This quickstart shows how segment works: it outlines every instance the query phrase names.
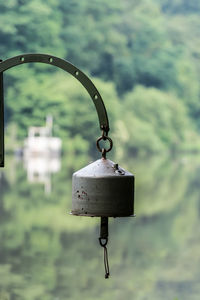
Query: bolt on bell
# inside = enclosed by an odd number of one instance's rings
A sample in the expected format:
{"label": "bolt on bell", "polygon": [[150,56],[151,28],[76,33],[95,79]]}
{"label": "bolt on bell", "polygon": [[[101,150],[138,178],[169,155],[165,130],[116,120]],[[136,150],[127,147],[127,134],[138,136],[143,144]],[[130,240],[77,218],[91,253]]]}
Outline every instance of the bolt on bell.
{"label": "bolt on bell", "polygon": [[134,175],[120,167],[109,159],[101,158],[81,169],[73,174],[72,183],[72,209],[71,214],[81,216],[104,217],[124,217],[134,215]]}

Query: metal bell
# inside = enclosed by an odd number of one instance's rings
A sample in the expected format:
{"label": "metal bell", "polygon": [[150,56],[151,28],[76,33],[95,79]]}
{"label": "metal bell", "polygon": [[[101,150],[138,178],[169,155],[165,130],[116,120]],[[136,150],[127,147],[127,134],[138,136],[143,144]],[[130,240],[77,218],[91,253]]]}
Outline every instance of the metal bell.
{"label": "metal bell", "polygon": [[134,175],[120,167],[109,159],[102,158],[81,169],[73,174],[72,183],[72,210],[71,212],[73,215],[99,217],[124,217],[134,215]]}
{"label": "metal bell", "polygon": [[[101,217],[99,243],[104,249],[105,278],[108,278],[110,274],[108,260],[107,246],[108,240],[108,217],[124,217],[134,215],[134,176],[130,173],[106,158],[106,153],[111,151],[113,144],[112,140],[108,135],[109,129],[109,122],[105,106],[101,96],[91,80],[80,70],[69,62],[56,57],[43,54],[23,54],[18,56],[10,58],[3,62],[0,59],[0,167],[4,167],[4,111],[3,72],[15,66],[30,62],[51,64],[69,73],[77,79],[85,88],[88,92],[95,106],[98,115],[100,128],[103,134],[97,140],[97,149],[102,153],[102,158],[90,164],[84,168],[78,171],[73,174],[72,191],[72,210],[71,214],[81,216],[90,216]],[[101,148],[100,141],[109,141],[109,149]]]}

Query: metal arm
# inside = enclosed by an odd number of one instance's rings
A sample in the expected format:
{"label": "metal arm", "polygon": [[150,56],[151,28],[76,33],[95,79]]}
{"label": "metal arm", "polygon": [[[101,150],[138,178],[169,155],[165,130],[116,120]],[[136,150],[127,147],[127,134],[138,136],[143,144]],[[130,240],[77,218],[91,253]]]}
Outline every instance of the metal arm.
{"label": "metal arm", "polygon": [[95,86],[92,82],[83,72],[73,65],[67,61],[54,56],[49,55],[45,54],[23,54],[18,56],[8,59],[4,61],[0,61],[0,167],[4,167],[4,122],[3,99],[3,72],[13,67],[26,63],[44,63],[48,64],[53,65],[69,73],[77,79],[85,88],[91,97],[96,109],[98,115],[100,127],[101,131],[102,130],[107,134],[109,130],[109,123],[107,114],[105,106],[101,96]]}
{"label": "metal arm", "polygon": [[[3,84],[3,74],[1,71],[0,76],[0,167],[4,167],[4,101]],[[0,62],[2,61],[1,59]]]}

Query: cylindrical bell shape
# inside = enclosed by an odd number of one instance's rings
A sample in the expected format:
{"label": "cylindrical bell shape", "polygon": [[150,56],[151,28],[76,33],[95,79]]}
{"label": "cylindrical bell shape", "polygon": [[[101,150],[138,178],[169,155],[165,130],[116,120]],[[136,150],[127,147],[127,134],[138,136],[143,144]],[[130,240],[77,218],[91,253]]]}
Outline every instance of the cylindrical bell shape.
{"label": "cylindrical bell shape", "polygon": [[110,160],[102,158],[92,163],[73,174],[72,183],[72,209],[71,213],[75,215],[85,216],[106,217],[122,217],[134,215],[134,175],[120,167]]}

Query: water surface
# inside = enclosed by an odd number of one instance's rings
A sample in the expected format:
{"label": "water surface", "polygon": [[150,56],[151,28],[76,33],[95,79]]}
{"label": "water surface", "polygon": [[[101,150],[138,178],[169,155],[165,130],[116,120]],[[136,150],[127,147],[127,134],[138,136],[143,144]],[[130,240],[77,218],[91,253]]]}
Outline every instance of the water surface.
{"label": "water surface", "polygon": [[34,182],[28,182],[26,170],[22,162],[18,161],[13,157],[7,158],[6,168],[1,170],[0,187],[0,300],[57,300],[72,299],[79,300],[83,299],[92,300],[128,299],[141,300],[199,300],[200,290],[200,179],[200,157],[195,156],[175,157],[177,158],[160,157],[133,159],[126,162],[123,166],[136,175],[136,218],[123,218],[110,220],[110,239],[108,248],[111,272],[110,280],[104,280],[103,256],[102,249],[98,246],[99,220],[94,218],[76,217],[68,215],[71,205],[71,170],[67,170],[63,161],[60,171],[51,175],[51,192],[46,193],[43,184]]}

